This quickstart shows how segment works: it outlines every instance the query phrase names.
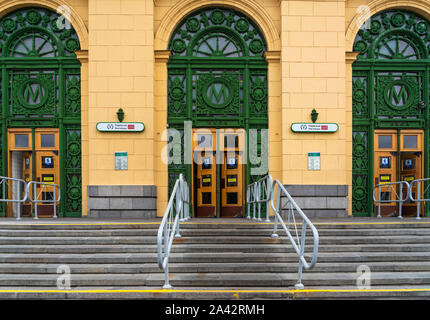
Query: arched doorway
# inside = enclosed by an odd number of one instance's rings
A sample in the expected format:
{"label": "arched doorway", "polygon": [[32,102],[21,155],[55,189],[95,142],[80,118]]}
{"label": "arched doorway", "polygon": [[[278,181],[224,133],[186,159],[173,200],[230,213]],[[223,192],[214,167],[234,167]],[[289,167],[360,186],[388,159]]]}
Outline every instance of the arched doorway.
{"label": "arched doorway", "polygon": [[[82,213],[81,156],[81,65],[74,52],[80,49],[79,39],[70,22],[56,12],[43,8],[32,7],[18,9],[0,18],[1,82],[1,114],[3,119],[1,125],[1,156],[0,168],[2,176],[15,176],[29,181],[54,182],[61,186],[62,197],[60,205],[60,216],[71,217],[80,217]],[[3,206],[2,216],[13,214]],[[51,210],[47,208],[45,213],[48,217]],[[43,215],[43,210],[39,212]]]}
{"label": "arched doorway", "polygon": [[[430,68],[429,54],[430,46],[430,23],[418,14],[404,10],[387,10],[371,17],[360,29],[355,39],[353,50],[360,53],[353,65],[353,176],[352,180],[353,190],[352,211],[354,216],[367,216],[373,212],[373,198],[372,191],[375,184],[422,178],[429,175],[428,143],[429,139],[429,90]],[[396,207],[388,204],[385,209],[386,216],[394,213]],[[417,210],[412,203],[406,206],[406,212]],[[394,198],[394,194],[387,191],[382,195],[388,199]]]}
{"label": "arched doorway", "polygon": [[[263,149],[267,147],[267,143],[261,143],[267,136],[260,131],[268,128],[268,91],[267,64],[262,54],[267,50],[266,41],[255,23],[248,17],[230,8],[209,7],[194,12],[180,22],[170,39],[169,45],[172,55],[168,63],[168,114],[167,121],[170,132],[179,132],[180,138],[181,160],[169,163],[169,189],[173,186],[180,173],[184,173],[191,184],[194,203],[204,209],[195,208],[195,213],[201,212],[201,216],[240,216],[244,213],[245,186],[259,179],[261,175],[251,173],[252,167],[257,167],[261,164],[250,161],[249,151],[260,157]],[[187,142],[191,146],[192,138],[183,126],[186,122],[193,127],[207,130],[205,136],[210,138],[213,154],[207,159],[201,159],[203,164],[186,163],[187,154],[193,158],[194,149],[188,154],[186,148]],[[223,158],[225,164],[215,160],[216,146],[224,143],[229,135],[225,132],[231,132],[241,140],[245,136],[249,153],[233,141],[237,157]],[[256,132],[257,140],[255,151],[248,145],[249,137]],[[238,160],[243,161],[243,167],[233,163]],[[233,171],[228,171],[229,160]],[[173,157],[174,147],[169,155]],[[242,128],[243,134],[238,133]]]}

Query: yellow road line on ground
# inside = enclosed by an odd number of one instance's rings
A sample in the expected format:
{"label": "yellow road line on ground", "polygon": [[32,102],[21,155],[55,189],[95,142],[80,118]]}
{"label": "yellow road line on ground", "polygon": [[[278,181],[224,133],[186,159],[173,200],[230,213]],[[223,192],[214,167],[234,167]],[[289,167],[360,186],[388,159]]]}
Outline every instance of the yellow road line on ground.
{"label": "yellow road line on ground", "polygon": [[306,289],[298,290],[294,289],[288,290],[241,290],[243,289],[237,290],[232,289],[226,290],[185,290],[167,289],[144,289],[140,290],[136,289],[124,290],[120,289],[104,290],[91,289],[85,290],[0,290],[0,293],[289,293],[293,294],[302,293],[360,293],[385,292],[430,292],[430,288],[416,288],[404,289],[398,288],[400,289]]}

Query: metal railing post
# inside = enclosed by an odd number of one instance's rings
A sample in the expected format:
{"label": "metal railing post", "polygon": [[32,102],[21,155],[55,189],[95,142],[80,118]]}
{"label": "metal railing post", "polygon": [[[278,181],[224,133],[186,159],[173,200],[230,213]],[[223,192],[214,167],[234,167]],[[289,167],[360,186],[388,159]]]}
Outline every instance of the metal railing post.
{"label": "metal railing post", "polygon": [[251,199],[250,194],[250,186],[248,186],[247,189],[247,210],[248,216],[247,214],[247,219],[251,219],[250,213],[250,209],[251,203],[250,204]]}
{"label": "metal railing post", "polygon": [[378,206],[378,213],[377,218],[381,218],[381,201],[380,203],[381,199],[381,188],[379,188],[378,191],[378,201],[379,199]]}
{"label": "metal railing post", "polygon": [[417,186],[417,193],[418,197],[417,200],[417,219],[419,220],[421,219],[420,214],[421,198],[421,190],[420,185],[421,187],[421,181],[418,181]]}
{"label": "metal railing post", "polygon": [[[16,220],[21,220],[21,203],[19,202],[17,202],[17,216]],[[20,183],[18,180],[17,184],[18,194],[18,201],[20,198],[21,193],[20,190]]]}
{"label": "metal railing post", "polygon": [[266,203],[266,218],[265,222],[270,222],[270,209],[271,193],[271,187],[272,181],[271,176],[269,176],[269,180],[266,186],[266,196],[268,199],[268,201]]}
{"label": "metal railing post", "polygon": [[258,210],[258,216],[257,220],[259,221],[263,220],[261,218],[261,201],[260,203],[261,197],[261,188],[260,184],[262,183],[257,183],[257,194]]}
{"label": "metal railing post", "polygon": [[53,218],[55,219],[57,218],[56,209],[57,205],[56,196],[56,188],[54,185],[53,190],[53,200],[54,200],[53,204],[54,208],[53,207],[54,211],[53,209],[54,213]]}
{"label": "metal railing post", "polygon": [[[279,236],[277,233],[277,228],[279,211],[281,199],[280,197],[281,191],[282,190],[278,187],[277,195],[276,200],[277,198],[275,214],[274,227],[273,232],[271,236],[273,238],[278,238]],[[273,199],[272,200],[273,202]]]}
{"label": "metal railing post", "polygon": [[38,197],[36,188],[36,184],[33,184],[33,193],[34,191],[33,196],[35,197],[35,201],[33,202],[34,214],[34,219],[36,220],[38,219],[37,210],[37,199]]}
{"label": "metal railing post", "polygon": [[169,282],[169,270],[168,270],[169,268],[168,263],[165,267],[164,273],[165,277],[165,284],[163,285],[163,289],[171,289],[172,287]]}
{"label": "metal railing post", "polygon": [[[399,194],[400,199],[398,200],[403,200],[403,183],[400,183]],[[399,214],[398,218],[401,219],[403,219],[402,214],[402,207],[403,201],[400,201],[399,206]]]}
{"label": "metal railing post", "polygon": [[303,264],[301,259],[304,255],[305,244],[306,238],[306,223],[304,220],[302,223],[302,231],[300,249],[299,260],[298,279],[297,283],[295,286],[296,289],[304,289],[304,285],[302,284],[302,280]]}

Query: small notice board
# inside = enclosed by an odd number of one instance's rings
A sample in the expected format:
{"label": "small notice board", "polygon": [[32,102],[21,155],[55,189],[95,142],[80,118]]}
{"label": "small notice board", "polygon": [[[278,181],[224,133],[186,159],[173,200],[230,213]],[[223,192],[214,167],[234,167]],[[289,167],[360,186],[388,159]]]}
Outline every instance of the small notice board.
{"label": "small notice board", "polygon": [[321,157],[319,152],[310,152],[312,153],[308,153],[308,170],[321,170]]}
{"label": "small notice board", "polygon": [[115,152],[115,170],[128,170],[128,156],[127,152]]}

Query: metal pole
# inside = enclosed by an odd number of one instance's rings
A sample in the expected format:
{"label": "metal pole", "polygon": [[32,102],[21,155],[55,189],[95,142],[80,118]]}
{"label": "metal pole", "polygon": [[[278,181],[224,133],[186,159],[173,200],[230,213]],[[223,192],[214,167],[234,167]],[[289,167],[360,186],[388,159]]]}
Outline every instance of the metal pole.
{"label": "metal pole", "polygon": [[183,177],[181,173],[179,180],[179,183],[178,188],[176,191],[176,215],[179,215],[179,219],[178,223],[175,237],[178,238],[180,238],[181,237],[180,232],[180,222],[182,218],[183,210],[183,205],[182,199]]}
{"label": "metal pole", "polygon": [[399,215],[398,217],[399,219],[403,219],[402,215],[403,195],[403,184],[404,183],[400,182],[399,199],[400,203],[399,201]]}
{"label": "metal pole", "polygon": [[[16,220],[21,220],[21,203],[22,202],[17,202],[17,216]],[[20,200],[20,181],[17,181],[18,187],[18,201]]]}
{"label": "metal pole", "polygon": [[36,220],[38,219],[37,212],[37,200],[38,196],[37,195],[36,184],[33,184],[34,188],[33,189],[33,197],[35,197],[33,202],[34,210],[34,215],[35,213],[34,219]]}
{"label": "metal pole", "polygon": [[299,263],[298,277],[298,281],[296,285],[295,286],[296,289],[303,289],[304,287],[304,285],[302,283],[302,278],[303,264],[301,258],[302,257],[304,256],[304,252],[306,236],[306,223],[304,220],[302,223],[302,232],[300,248]]}
{"label": "metal pole", "polygon": [[169,285],[168,269],[168,263],[166,263],[165,272],[165,286],[164,284],[163,289],[170,289],[172,288],[170,284]]}
{"label": "metal pole", "polygon": [[250,204],[251,199],[250,190],[250,186],[248,186],[247,189],[247,213],[248,211],[247,219],[248,219],[252,218],[250,216],[250,210],[251,202]]}
{"label": "metal pole", "polygon": [[418,181],[417,186],[417,192],[418,196],[417,201],[417,218],[418,220],[422,219],[420,217],[420,210],[421,200],[420,202],[421,198],[420,189],[421,181]]}
{"label": "metal pole", "polygon": [[280,196],[281,190],[279,186],[278,185],[278,190],[276,200],[277,200],[276,205],[276,209],[274,223],[274,228],[272,236],[272,238],[278,238],[279,236],[277,233],[277,229],[278,217],[277,217],[279,213],[280,201]]}
{"label": "metal pole", "polygon": [[258,209],[258,219],[256,220],[260,221],[262,220],[261,217],[261,201],[260,203],[261,199],[261,183],[258,183],[257,186],[257,193]]}
{"label": "metal pole", "polygon": [[257,199],[256,192],[257,188],[256,190],[256,184],[254,184],[253,187],[253,220],[256,220],[256,204],[257,206],[256,199]]}
{"label": "metal pole", "polygon": [[56,194],[55,189],[56,191],[56,187],[54,184],[53,189],[53,198],[54,214],[53,218],[55,219],[57,218],[56,211],[56,204],[57,206],[56,198]]}
{"label": "metal pole", "polygon": [[271,187],[270,182],[270,180],[268,179],[266,187],[266,194],[267,198],[266,205],[266,218],[265,222],[270,222],[269,213],[270,215],[270,207],[269,209],[271,199],[270,194]]}
{"label": "metal pole", "polygon": [[381,218],[381,188],[382,187],[378,186],[378,213],[377,218]]}

